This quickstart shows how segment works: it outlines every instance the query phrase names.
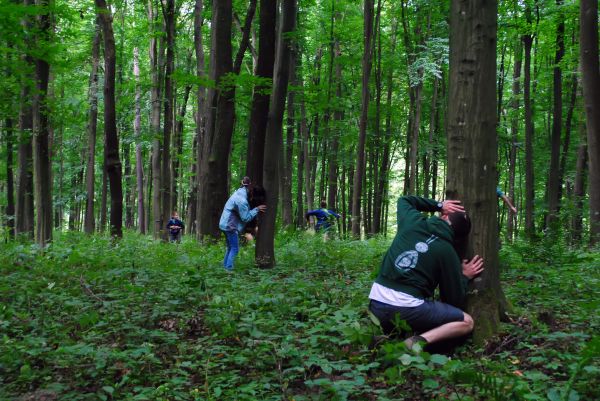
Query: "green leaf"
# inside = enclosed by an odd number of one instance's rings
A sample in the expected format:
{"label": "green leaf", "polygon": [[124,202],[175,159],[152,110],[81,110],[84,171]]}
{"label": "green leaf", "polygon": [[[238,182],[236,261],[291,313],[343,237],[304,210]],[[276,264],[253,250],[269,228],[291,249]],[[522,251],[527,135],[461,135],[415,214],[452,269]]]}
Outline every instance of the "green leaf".
{"label": "green leaf", "polygon": [[450,360],[444,355],[436,354],[432,354],[430,358],[430,361],[436,364],[443,365],[444,365]]}
{"label": "green leaf", "polygon": [[423,385],[425,388],[434,389],[438,388],[439,386],[439,382],[435,380],[431,379],[428,378],[423,381]]}
{"label": "green leaf", "polygon": [[547,396],[550,401],[561,401],[562,399],[562,398],[558,389],[556,388],[552,388],[547,392]]}
{"label": "green leaf", "polygon": [[103,386],[102,389],[103,390],[107,393],[111,395],[113,394],[115,389],[113,387],[109,386]]}

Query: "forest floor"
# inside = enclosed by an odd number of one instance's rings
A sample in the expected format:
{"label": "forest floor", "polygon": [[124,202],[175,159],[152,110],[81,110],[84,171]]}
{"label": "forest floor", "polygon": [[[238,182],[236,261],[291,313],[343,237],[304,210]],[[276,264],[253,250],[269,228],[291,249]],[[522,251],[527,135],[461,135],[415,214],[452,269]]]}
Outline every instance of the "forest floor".
{"label": "forest floor", "polygon": [[479,348],[469,343],[451,356],[407,353],[401,341],[387,340],[373,346],[373,335],[381,334],[366,314],[368,290],[390,239],[378,238],[357,242],[337,240],[324,243],[319,237],[302,234],[283,234],[276,240],[278,266],[270,271],[253,268],[253,246],[243,247],[233,274],[227,274],[221,267],[224,245],[201,246],[188,238],[181,244],[164,244],[130,233],[115,246],[105,237],[69,233],[60,235],[44,253],[31,244],[0,243],[0,400],[497,400],[600,400],[600,254],[569,249],[557,243],[532,246],[521,242],[501,249],[503,287],[513,307],[511,322],[502,325],[500,334]]}

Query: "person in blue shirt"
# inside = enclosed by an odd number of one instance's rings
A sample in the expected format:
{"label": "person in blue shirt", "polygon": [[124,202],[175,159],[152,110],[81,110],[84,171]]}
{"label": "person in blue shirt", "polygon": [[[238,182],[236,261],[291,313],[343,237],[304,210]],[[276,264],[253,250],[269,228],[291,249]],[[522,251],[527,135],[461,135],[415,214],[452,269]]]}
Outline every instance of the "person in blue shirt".
{"label": "person in blue shirt", "polygon": [[316,220],[315,230],[318,232],[326,233],[334,229],[337,221],[341,216],[332,210],[327,208],[327,203],[323,201],[320,205],[322,205],[320,209],[311,210],[305,214],[306,221],[310,224],[310,217],[314,216]]}
{"label": "person in blue shirt", "polygon": [[497,197],[502,199],[512,213],[517,213],[517,210],[510,200],[500,188],[501,187],[497,187],[496,191],[497,195]]}
{"label": "person in blue shirt", "polygon": [[226,240],[226,251],[223,266],[230,273],[233,269],[233,263],[239,251],[239,234],[243,233],[245,224],[257,217],[258,213],[266,211],[266,205],[262,204],[250,210],[248,199],[248,194],[251,189],[251,181],[249,177],[244,177],[241,183],[243,185],[233,193],[227,201],[225,205],[220,219],[219,226],[220,230],[225,234]]}
{"label": "person in blue shirt", "polygon": [[181,238],[184,228],[184,224],[182,220],[180,220],[177,211],[173,211],[170,219],[167,224],[167,229],[169,229],[169,238],[170,242],[180,242]]}

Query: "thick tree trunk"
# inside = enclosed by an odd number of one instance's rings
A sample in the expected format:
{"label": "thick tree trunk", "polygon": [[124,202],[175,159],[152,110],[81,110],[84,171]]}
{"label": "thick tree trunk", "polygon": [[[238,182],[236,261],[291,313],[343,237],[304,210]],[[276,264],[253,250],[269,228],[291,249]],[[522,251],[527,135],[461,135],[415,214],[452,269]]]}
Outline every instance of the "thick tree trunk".
{"label": "thick tree trunk", "polygon": [[600,68],[598,42],[598,2],[594,0],[581,0],[580,5],[580,52],[583,92],[585,105],[589,167],[589,199],[590,221],[590,244],[594,245],[600,242]]}
{"label": "thick tree trunk", "polygon": [[275,223],[277,214],[279,177],[279,159],[276,155],[280,155],[282,144],[282,132],[283,120],[291,60],[292,44],[291,33],[295,30],[297,7],[297,0],[282,0],[282,16],[277,45],[276,67],[274,72],[273,93],[270,102],[264,153],[273,156],[265,159],[263,171],[263,181],[267,197],[267,208],[264,218],[260,219],[258,235],[256,246],[256,262],[259,267],[266,268],[275,266],[274,240],[275,232]]}
{"label": "thick tree trunk", "polygon": [[[559,206],[560,202],[559,195],[559,164],[562,126],[562,71],[560,64],[565,52],[564,43],[564,33],[565,29],[564,16],[560,15],[556,33],[556,43],[555,64],[553,70],[553,117],[551,143],[550,162],[549,172],[547,184],[547,194],[548,210],[545,223],[548,228],[555,234],[558,229],[557,225]],[[562,0],[556,0],[557,6],[562,5]]]}
{"label": "thick tree trunk", "polygon": [[229,161],[234,115],[234,88],[224,81],[224,77],[233,72],[231,38],[232,16],[232,7],[231,0],[213,0],[211,29],[212,33],[211,38],[210,79],[215,82],[216,87],[209,90],[208,99],[208,111],[205,137],[202,143],[202,148],[200,160],[198,203],[198,235],[200,239],[209,236],[217,239],[220,234],[218,224],[223,205],[227,200]]}
{"label": "thick tree trunk", "polygon": [[105,75],[104,86],[104,134],[105,138],[104,159],[104,163],[109,182],[111,199],[110,216],[110,232],[113,237],[122,238],[122,233],[123,195],[122,190],[122,179],[121,162],[119,158],[119,144],[116,125],[115,84],[116,63],[115,48],[115,43],[112,25],[112,18],[106,4],[106,0],[95,0],[102,29],[104,46]]}
{"label": "thick tree trunk", "polygon": [[361,218],[361,203],[362,185],[365,168],[365,146],[369,100],[369,81],[372,64],[371,53],[373,26],[374,0],[364,0],[364,28],[363,32],[364,42],[364,50],[362,62],[362,84],[361,107],[361,113],[359,125],[359,138],[357,150],[357,158],[356,167],[353,179],[352,216],[352,234],[354,238],[360,238]]}
{"label": "thick tree trunk", "polygon": [[257,61],[256,72],[257,77],[264,79],[265,83],[257,85],[254,89],[250,118],[248,137],[248,152],[246,162],[246,174],[257,184],[262,184],[263,164],[264,157],[265,137],[269,108],[269,100],[270,96],[268,90],[270,86],[267,82],[273,78],[273,74],[275,57],[277,4],[277,0],[260,0],[260,7],[259,20],[260,24],[259,35],[258,62]]}
{"label": "thick tree trunk", "polygon": [[133,73],[135,81],[135,114],[133,126],[134,130],[134,135],[136,142],[136,176],[138,228],[141,234],[146,234],[146,222],[144,198],[144,182],[143,161],[141,137],[141,93],[139,81],[140,72],[139,65],[139,51],[137,47],[135,47],[133,57]]}
{"label": "thick tree trunk", "polygon": [[[45,58],[35,59],[36,92],[33,97],[33,149],[34,171],[34,192],[36,215],[36,222],[35,241],[41,247],[46,246],[52,239],[52,218],[52,178],[49,139],[50,141],[48,94],[48,90],[50,66]],[[50,35],[51,17],[48,11],[38,17],[38,27],[39,31],[37,37],[41,43],[49,43]],[[49,0],[37,0],[36,5],[46,8],[49,4]]]}
{"label": "thick tree trunk", "polygon": [[93,41],[92,48],[92,65],[89,82],[89,102],[90,108],[88,118],[88,124],[87,128],[88,136],[88,144],[86,174],[86,205],[84,221],[84,230],[86,234],[93,234],[95,230],[94,197],[95,197],[95,156],[97,129],[98,103],[98,72],[100,56],[101,29],[99,25],[99,21],[97,21],[96,30]]}
{"label": "thick tree trunk", "polygon": [[451,4],[450,27],[450,72],[448,110],[448,151],[447,199],[460,199],[472,218],[471,251],[481,255],[485,261],[485,272],[473,283],[478,293],[470,297],[467,310],[475,319],[474,341],[480,344],[498,330],[504,297],[500,284],[498,257],[497,201],[495,191],[497,175],[496,164],[497,157],[496,110],[497,99],[495,94],[496,68],[497,2],[491,1],[470,3],[453,0]]}

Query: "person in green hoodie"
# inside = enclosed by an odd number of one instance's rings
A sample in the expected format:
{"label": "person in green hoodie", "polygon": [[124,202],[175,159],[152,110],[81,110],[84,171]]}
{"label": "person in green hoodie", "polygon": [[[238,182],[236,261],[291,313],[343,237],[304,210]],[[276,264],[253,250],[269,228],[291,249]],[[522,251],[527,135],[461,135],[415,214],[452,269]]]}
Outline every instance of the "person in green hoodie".
{"label": "person in green hoodie", "polygon": [[[378,275],[373,284],[369,295],[370,301],[369,309],[379,320],[386,335],[394,331],[397,318],[406,321],[413,331],[419,334],[406,339],[405,344],[410,349],[419,341],[423,346],[441,341],[465,336],[473,330],[474,322],[471,316],[463,311],[468,281],[483,272],[483,260],[478,254],[468,262],[464,257],[468,235],[471,227],[470,221],[459,201],[451,200],[440,202],[415,196],[400,197],[397,206],[397,233],[381,264]],[[432,300],[434,292],[439,285],[441,302]],[[441,212],[440,216],[426,217],[420,212]]]}

